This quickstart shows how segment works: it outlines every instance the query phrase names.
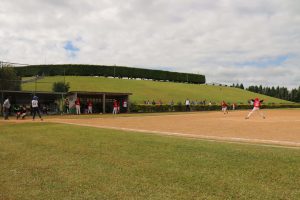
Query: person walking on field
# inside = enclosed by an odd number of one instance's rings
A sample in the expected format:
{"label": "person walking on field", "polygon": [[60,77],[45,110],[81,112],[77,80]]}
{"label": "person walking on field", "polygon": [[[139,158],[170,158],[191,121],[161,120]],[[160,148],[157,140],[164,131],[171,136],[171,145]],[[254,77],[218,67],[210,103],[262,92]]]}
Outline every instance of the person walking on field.
{"label": "person walking on field", "polygon": [[9,110],[11,106],[10,101],[10,97],[9,97],[4,101],[3,106],[3,110],[4,120],[8,120],[9,112]]}
{"label": "person walking on field", "polygon": [[228,109],[227,111],[228,106],[224,100],[223,100],[221,104],[222,110],[224,114],[228,114]]}
{"label": "person walking on field", "polygon": [[246,117],[245,119],[249,119],[249,118],[253,113],[257,111],[264,120],[266,118],[262,112],[260,110],[261,105],[264,100],[259,100],[259,98],[254,98],[256,99],[252,99],[250,100],[254,107],[253,108],[251,112],[249,112],[249,113]]}
{"label": "person walking on field", "polygon": [[77,115],[79,115],[81,114],[80,101],[80,100],[78,96],[75,102],[76,112]]}
{"label": "person walking on field", "polygon": [[36,96],[34,96],[32,101],[31,103],[33,116],[33,120],[35,120],[35,117],[37,113],[41,121],[43,121],[43,117],[42,119],[40,112],[39,107],[38,97]]}

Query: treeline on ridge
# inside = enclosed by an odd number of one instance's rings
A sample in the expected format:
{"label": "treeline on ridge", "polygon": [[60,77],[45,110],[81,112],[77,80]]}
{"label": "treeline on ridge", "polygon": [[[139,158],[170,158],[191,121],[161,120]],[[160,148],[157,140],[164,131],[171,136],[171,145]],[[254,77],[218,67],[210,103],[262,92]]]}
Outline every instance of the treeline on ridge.
{"label": "treeline on ridge", "polygon": [[137,68],[118,66],[90,65],[81,65],[63,64],[61,65],[31,65],[23,67],[15,67],[18,76],[24,77],[40,75],[51,76],[59,75],[78,76],[99,76],[112,77],[125,78],[123,77],[132,78],[136,78],[156,80],[160,81],[183,82],[199,84],[202,84],[206,82],[205,75],[186,73],[172,72],[168,71],[147,69]]}
{"label": "treeline on ridge", "polygon": [[285,87],[281,87],[277,86],[276,88],[274,87],[262,87],[261,85],[259,86],[250,86],[246,89],[249,91],[262,94],[273,97],[277,98],[294,102],[300,102],[300,86],[298,89],[296,88],[289,90]]}
{"label": "treeline on ridge", "polygon": [[296,102],[300,102],[300,87],[289,90],[287,87],[278,87],[280,86],[274,87],[275,86],[269,87],[264,87],[261,85],[258,86],[256,85],[249,86],[248,88],[244,88],[243,84],[234,84],[230,87],[237,87],[235,88],[245,89],[252,92],[261,94],[277,98],[289,101]]}

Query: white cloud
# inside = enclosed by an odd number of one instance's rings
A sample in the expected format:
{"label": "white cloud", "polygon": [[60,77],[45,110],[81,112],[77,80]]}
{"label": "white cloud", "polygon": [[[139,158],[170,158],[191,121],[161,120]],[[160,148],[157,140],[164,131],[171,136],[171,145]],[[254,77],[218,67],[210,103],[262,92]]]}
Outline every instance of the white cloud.
{"label": "white cloud", "polygon": [[[234,83],[241,82],[245,84],[281,85],[291,87],[299,86],[300,74],[300,52],[300,1],[290,0],[255,0],[251,1],[229,0],[189,0],[185,1],[179,0],[168,1],[158,0],[149,1],[143,0],[74,0],[26,0],[2,0],[0,10],[0,59],[15,62],[34,64],[45,63],[79,63],[117,65],[153,68],[167,68],[172,70],[205,74],[208,82]],[[246,64],[264,59],[270,59],[291,54],[285,62],[262,67]],[[76,52],[76,56],[70,57],[64,48],[67,41],[71,41],[80,51]]]}

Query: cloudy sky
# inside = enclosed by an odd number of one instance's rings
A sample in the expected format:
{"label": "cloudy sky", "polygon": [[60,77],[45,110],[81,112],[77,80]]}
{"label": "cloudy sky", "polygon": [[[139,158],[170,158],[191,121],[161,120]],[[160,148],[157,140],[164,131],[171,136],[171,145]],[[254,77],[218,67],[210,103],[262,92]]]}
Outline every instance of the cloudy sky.
{"label": "cloudy sky", "polygon": [[209,83],[215,82],[228,84],[239,83],[269,86],[286,86],[291,88],[300,86],[300,0],[253,0],[249,1],[241,0],[25,0],[0,0],[0,60],[20,63],[37,64],[75,63],[131,66],[136,67],[205,74]]}

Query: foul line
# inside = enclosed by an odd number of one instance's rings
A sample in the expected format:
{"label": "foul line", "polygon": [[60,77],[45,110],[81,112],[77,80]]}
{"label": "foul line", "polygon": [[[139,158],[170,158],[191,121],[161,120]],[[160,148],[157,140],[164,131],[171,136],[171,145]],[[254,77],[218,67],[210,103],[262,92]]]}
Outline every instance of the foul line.
{"label": "foul line", "polygon": [[84,124],[68,122],[60,122],[54,121],[54,123],[59,123],[64,124],[81,126],[108,129],[127,131],[139,132],[144,133],[149,133],[162,135],[173,136],[179,136],[183,137],[199,139],[211,141],[234,143],[245,144],[257,145],[262,146],[273,147],[288,148],[299,149],[300,147],[300,143],[296,142],[282,141],[273,140],[255,139],[250,139],[234,137],[225,137],[215,136],[199,135],[184,133],[171,132],[157,131],[146,130],[140,129],[124,128],[108,126],[94,125],[88,124]]}

